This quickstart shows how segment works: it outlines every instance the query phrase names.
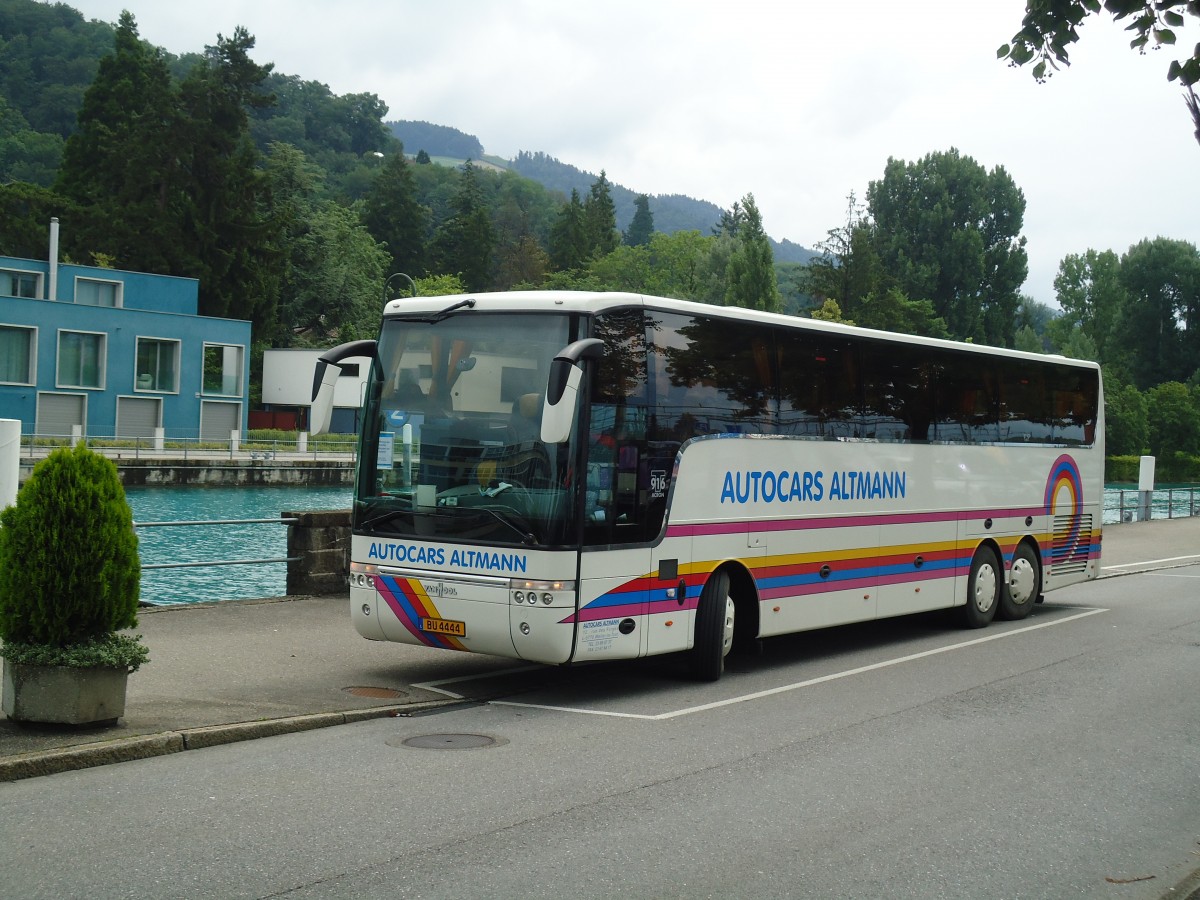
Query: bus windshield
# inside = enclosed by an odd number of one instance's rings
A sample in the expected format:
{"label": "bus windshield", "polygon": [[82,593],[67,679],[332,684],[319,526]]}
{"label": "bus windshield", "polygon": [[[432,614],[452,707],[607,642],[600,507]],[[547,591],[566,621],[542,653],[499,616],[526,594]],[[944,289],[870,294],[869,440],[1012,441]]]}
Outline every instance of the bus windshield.
{"label": "bus windshield", "polygon": [[575,443],[545,445],[540,438],[540,421],[549,368],[554,356],[573,339],[576,328],[570,316],[559,314],[487,314],[457,307],[438,317],[385,318],[366,398],[354,520],[355,533],[427,540],[467,540],[508,545],[559,546],[574,539],[570,462]]}

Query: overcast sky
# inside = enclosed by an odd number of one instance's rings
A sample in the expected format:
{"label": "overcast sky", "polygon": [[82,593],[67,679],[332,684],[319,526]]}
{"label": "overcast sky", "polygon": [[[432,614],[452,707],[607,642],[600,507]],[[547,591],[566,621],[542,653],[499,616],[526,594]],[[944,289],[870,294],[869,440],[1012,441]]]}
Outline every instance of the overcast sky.
{"label": "overcast sky", "polygon": [[[87,17],[114,23],[124,7],[135,15],[141,36],[175,54],[197,51],[242,24],[258,39],[253,58],[279,72],[325,83],[335,94],[374,92],[389,106],[387,118],[425,120],[475,134],[488,153],[511,159],[519,150],[540,151],[641,193],[681,193],[728,207],[747,193],[754,194],[769,235],[812,247],[845,221],[847,196],[881,177],[889,156],[909,161],[954,147],[988,169],[1002,165],[1025,194],[1030,274],[1023,291],[1043,303],[1054,304],[1053,280],[1063,255],[1093,249],[1123,252],[1143,238],[1161,236],[1200,243],[1200,152],[1180,88],[1165,79],[1174,48],[1140,55],[1128,48],[1129,36],[1105,14],[1087,20],[1067,68],[1042,85],[996,59],[996,49],[1019,29],[1025,0],[863,0],[841,3],[812,0],[603,0],[463,0],[448,4],[412,0],[67,0]],[[1192,48],[1200,38],[1200,30],[1192,19],[1179,33],[1179,48]]]}

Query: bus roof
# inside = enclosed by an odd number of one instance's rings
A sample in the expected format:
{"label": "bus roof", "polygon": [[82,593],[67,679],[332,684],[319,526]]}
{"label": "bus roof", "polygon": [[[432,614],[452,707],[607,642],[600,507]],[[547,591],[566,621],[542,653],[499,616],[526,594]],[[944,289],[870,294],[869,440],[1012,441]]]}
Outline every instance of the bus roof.
{"label": "bus roof", "polygon": [[969,352],[1057,363],[1095,369],[1100,368],[1096,362],[979,344],[892,332],[790,315],[736,307],[725,307],[690,301],[624,292],[590,291],[508,291],[422,297],[399,298],[386,303],[384,317],[430,315],[469,298],[475,301],[473,308],[476,312],[565,312],[595,314],[611,309],[636,307],[762,323],[834,335],[924,346],[935,346]]}

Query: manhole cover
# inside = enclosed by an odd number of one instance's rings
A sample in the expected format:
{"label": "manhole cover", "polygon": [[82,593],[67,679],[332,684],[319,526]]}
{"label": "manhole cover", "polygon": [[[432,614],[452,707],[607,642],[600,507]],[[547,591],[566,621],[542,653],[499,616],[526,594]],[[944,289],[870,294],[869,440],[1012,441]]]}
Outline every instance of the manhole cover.
{"label": "manhole cover", "polygon": [[505,741],[482,734],[463,734],[438,734],[424,735],[407,738],[400,742],[402,746],[421,749],[465,750],[480,749],[498,746]]}
{"label": "manhole cover", "polygon": [[343,689],[343,691],[356,697],[374,699],[398,699],[406,696],[406,692],[397,689],[382,687],[360,686],[351,686]]}

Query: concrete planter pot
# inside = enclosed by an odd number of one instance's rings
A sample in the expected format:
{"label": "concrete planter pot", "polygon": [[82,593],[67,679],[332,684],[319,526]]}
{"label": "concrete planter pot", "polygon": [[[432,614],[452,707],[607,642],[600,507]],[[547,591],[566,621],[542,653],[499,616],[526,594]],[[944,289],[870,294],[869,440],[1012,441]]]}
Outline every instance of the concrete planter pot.
{"label": "concrete planter pot", "polygon": [[128,673],[125,669],[106,667],[84,668],[14,664],[5,659],[3,666],[2,707],[5,714],[14,721],[73,725],[114,725],[124,713]]}

